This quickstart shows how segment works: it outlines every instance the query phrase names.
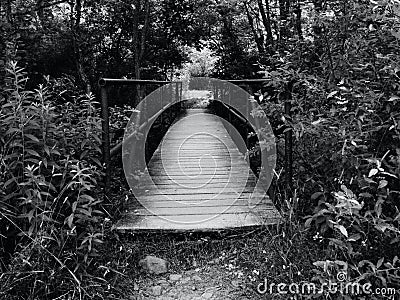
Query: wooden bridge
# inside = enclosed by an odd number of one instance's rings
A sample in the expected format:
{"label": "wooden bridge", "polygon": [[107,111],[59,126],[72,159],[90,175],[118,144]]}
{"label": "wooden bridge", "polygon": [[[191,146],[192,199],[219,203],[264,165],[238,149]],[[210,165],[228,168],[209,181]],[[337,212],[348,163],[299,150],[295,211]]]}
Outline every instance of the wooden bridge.
{"label": "wooden bridge", "polygon": [[209,113],[203,108],[187,109],[185,114],[175,120],[152,157],[145,170],[145,180],[140,181],[140,193],[135,193],[137,200],[132,202],[127,209],[125,214],[116,227],[121,230],[196,230],[205,231],[232,228],[240,228],[274,224],[279,223],[280,215],[264,191],[257,186],[257,178],[251,170],[247,162],[228,132],[227,127],[218,116]]}

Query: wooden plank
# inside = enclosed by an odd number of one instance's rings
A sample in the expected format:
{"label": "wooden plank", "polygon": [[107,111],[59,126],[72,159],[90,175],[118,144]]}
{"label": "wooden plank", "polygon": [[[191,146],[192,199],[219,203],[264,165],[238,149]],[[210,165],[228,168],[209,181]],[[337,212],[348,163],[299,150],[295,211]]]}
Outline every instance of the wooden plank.
{"label": "wooden plank", "polygon": [[200,169],[206,170],[211,169],[209,170],[222,169],[229,170],[233,167],[241,167],[244,165],[232,162],[232,165],[228,162],[223,162],[217,163],[216,161],[215,165],[203,164],[199,163],[197,164],[194,162],[179,163],[171,162],[165,162],[161,165],[158,165],[153,167],[151,170],[152,171],[158,170],[173,169],[173,168],[179,170],[179,169],[184,170],[202,170]]}
{"label": "wooden plank", "polygon": [[[237,156],[243,156],[243,154],[239,153],[233,152],[234,150],[230,147],[221,146],[215,145],[216,146],[205,147],[200,145],[197,147],[192,147],[192,148],[180,146],[173,147],[165,146],[165,145],[162,147],[168,147],[168,151],[164,150],[163,149],[163,153],[155,153],[155,157],[168,155],[175,154],[184,155],[188,155],[193,156],[195,153],[197,157],[201,157],[201,156],[206,154],[211,156],[213,155],[217,157],[219,157],[220,154],[224,154],[226,156],[230,154]],[[198,148],[203,147],[200,149]]]}
{"label": "wooden plank", "polygon": [[[240,172],[231,172],[220,169],[218,170],[200,171],[193,171],[173,170],[153,171],[149,174],[154,175],[163,175],[171,177],[171,179],[178,179],[178,178],[183,176],[191,178],[203,177],[207,176],[209,178],[213,178],[213,177],[218,175],[225,176],[225,178],[229,179],[230,177],[242,175]],[[243,176],[243,179],[247,177]]]}
{"label": "wooden plank", "polygon": [[239,201],[245,201],[248,203],[254,203],[263,202],[267,204],[273,204],[265,191],[254,193],[247,191],[240,192],[232,191],[220,193],[201,193],[193,194],[174,193],[173,189],[169,194],[167,190],[160,190],[147,193],[136,193],[136,199],[141,202],[151,203],[162,202],[173,201],[196,202],[198,203],[202,201],[217,201],[233,200],[230,202]]}
{"label": "wooden plank", "polygon": [[[235,192],[227,193],[216,194],[212,193],[206,194],[169,194],[171,195],[161,193],[157,194],[138,195],[140,201],[148,201],[149,203],[152,201],[205,201],[210,200],[231,199],[235,200],[242,199],[247,200],[251,198],[253,194],[248,192],[239,193]],[[253,196],[256,199],[264,199],[264,196]],[[266,201],[271,202],[269,199]]]}
{"label": "wooden plank", "polygon": [[131,214],[143,216],[151,216],[155,215],[160,216],[180,216],[178,215],[187,216],[193,216],[219,214],[239,214],[246,213],[250,214],[257,213],[265,213],[266,209],[264,206],[258,205],[254,207],[251,207],[243,205],[237,206],[231,205],[223,206],[220,205],[216,206],[186,206],[166,207],[153,207],[151,211],[145,208],[140,208],[135,210],[131,212]]}
{"label": "wooden plank", "polygon": [[[200,145],[198,144],[205,145],[211,145],[215,144],[215,142],[210,140],[204,140],[204,137],[193,137],[182,140],[182,137],[184,138],[184,135],[179,137],[169,137],[167,141],[162,142],[163,144],[168,145],[173,145],[177,143],[182,143],[182,142],[186,143],[190,143],[192,145]],[[234,142],[232,141],[227,141],[229,145],[234,145]],[[159,151],[159,148],[158,150],[155,151]]]}
{"label": "wooden plank", "polygon": [[215,144],[217,145],[211,146],[206,146],[208,147],[202,146],[197,148],[195,147],[185,149],[183,146],[178,146],[172,147],[168,146],[168,151],[164,150],[164,154],[168,154],[172,152],[175,153],[181,150],[184,153],[194,154],[205,153],[210,153],[218,155],[220,154],[221,150],[230,153],[236,150],[231,147],[222,146]]}
{"label": "wooden plank", "polygon": [[144,193],[144,195],[188,195],[190,198],[190,195],[199,195],[211,194],[215,195],[229,193],[239,195],[243,192],[247,192],[251,193],[253,189],[252,187],[238,187],[236,188],[227,186],[229,187],[210,187],[198,188],[200,187],[192,188],[183,188],[181,187],[169,189],[162,189],[158,188],[155,192],[150,190]]}
{"label": "wooden plank", "polygon": [[116,227],[120,230],[156,230],[191,231],[195,230],[200,231],[209,231],[230,228],[241,228],[277,224],[280,220],[280,216],[275,211],[270,213],[265,213],[262,215],[250,214],[246,213],[233,215],[227,214],[213,215],[207,215],[197,216],[193,215],[188,218],[188,216],[175,216],[172,218],[165,218],[157,216],[129,216]]}
{"label": "wooden plank", "polygon": [[274,209],[273,205],[270,201],[260,200],[261,199],[253,200],[232,198],[222,199],[196,199],[187,199],[171,201],[159,200],[155,200],[153,196],[153,198],[146,200],[140,199],[140,205],[133,205],[129,207],[129,211],[133,211],[138,208],[147,207],[151,209],[159,208],[172,208],[191,207],[192,209],[198,207],[217,207],[240,206],[244,207],[251,208],[255,206],[262,206],[263,209]]}
{"label": "wooden plank", "polygon": [[213,157],[218,155],[219,160],[220,159],[234,159],[232,158],[238,159],[243,158],[243,155],[242,155],[238,153],[231,153],[227,150],[223,150],[215,149],[216,150],[205,151],[199,150],[187,151],[183,151],[175,150],[177,151],[172,151],[158,155],[159,154],[155,155],[155,159],[164,158],[174,158],[179,157],[177,158],[190,157],[198,159],[209,156],[207,157],[213,158]]}
{"label": "wooden plank", "polygon": [[158,164],[153,163],[149,164],[148,169],[152,169],[164,166],[175,166],[177,169],[180,166],[197,167],[201,166],[206,167],[228,167],[237,167],[244,171],[246,166],[250,170],[251,170],[246,160],[239,156],[221,156],[217,158],[212,157],[207,155],[203,157],[195,156],[194,155],[189,157],[185,156],[178,156],[180,157],[166,156],[158,157],[156,158],[164,161]]}
{"label": "wooden plank", "polygon": [[[212,183],[216,180],[215,182],[221,183],[225,183],[225,186],[229,186],[234,185],[234,187],[238,187],[238,184],[241,183],[245,184],[251,177],[239,176],[239,173],[235,174],[202,174],[198,175],[194,174],[176,175],[172,175],[167,173],[163,173],[164,177],[158,176],[152,176],[153,181],[144,183],[140,186],[150,186],[162,184],[166,181],[172,184],[181,186],[185,188],[190,188],[191,184],[192,188],[197,187],[203,186],[207,183]],[[250,182],[254,182],[252,179]],[[190,185],[186,185],[188,182]],[[196,185],[195,183],[199,183]]]}
{"label": "wooden plank", "polygon": [[150,169],[150,172],[154,172],[165,171],[169,170],[172,171],[179,171],[183,172],[183,170],[191,171],[196,172],[203,170],[204,171],[224,171],[228,173],[231,172],[238,172],[253,175],[250,169],[248,170],[244,169],[244,164],[229,164],[229,161],[222,164],[213,163],[205,164],[206,163],[200,164],[193,162],[191,166],[190,164],[182,165],[184,164],[166,162],[161,165],[157,165]]}
{"label": "wooden plank", "polygon": [[[167,175],[168,174],[163,174],[159,175],[154,175],[152,176],[152,180],[172,180],[172,179],[182,182],[186,179],[191,178],[184,174],[176,175],[175,174],[173,178],[172,177]],[[215,180],[219,179],[226,180],[230,178],[227,174],[217,174],[212,176],[213,180],[215,179]],[[245,174],[234,174],[238,176],[231,176],[232,181],[233,180],[239,180],[248,179],[249,177],[250,176],[245,176]],[[192,177],[193,179],[207,181],[210,179],[210,176],[204,175],[206,176],[202,176]]]}
{"label": "wooden plank", "polygon": [[[220,177],[213,177],[211,182],[210,177],[198,177],[194,178],[186,177],[182,177],[179,181],[175,180],[176,178],[173,179],[169,176],[152,176],[152,182],[158,186],[165,185],[178,184],[192,185],[197,186],[202,185],[206,183],[210,184],[215,183],[215,184],[220,183],[226,183],[226,176]],[[255,185],[257,180],[250,177],[246,177],[232,177],[230,183],[233,184],[245,181],[251,183]],[[152,186],[151,183],[144,182],[139,186],[144,187],[149,185]]]}
{"label": "wooden plank", "polygon": [[[201,187],[205,185],[205,183],[201,184],[200,184],[195,180],[191,181],[193,182],[185,183],[178,183],[173,181],[163,182],[155,184],[156,188],[160,189],[161,190],[168,189],[172,190],[178,188],[197,188]],[[225,181],[213,182],[215,181],[210,181],[209,183],[205,182],[207,183],[207,187],[211,188],[215,187],[216,188],[233,187],[237,187],[237,182],[226,183]],[[255,183],[251,181],[247,181],[243,180],[242,183],[246,186],[253,188]],[[142,189],[150,189],[154,187],[153,185],[143,185],[138,188]]]}

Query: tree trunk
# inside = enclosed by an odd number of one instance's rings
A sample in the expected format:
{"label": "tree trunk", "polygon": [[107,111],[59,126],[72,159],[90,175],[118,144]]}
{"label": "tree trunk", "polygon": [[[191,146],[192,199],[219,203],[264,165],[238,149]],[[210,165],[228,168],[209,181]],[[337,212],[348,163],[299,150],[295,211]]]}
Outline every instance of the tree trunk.
{"label": "tree trunk", "polygon": [[279,0],[280,23],[279,29],[280,33],[279,34],[279,40],[282,41],[283,37],[288,37],[289,33],[288,28],[288,20],[290,5],[290,1],[288,0]]}
{"label": "tree trunk", "polygon": [[43,5],[43,0],[37,0],[36,5],[37,14],[40,22],[43,27],[44,24],[44,8],[42,7]]}
{"label": "tree trunk", "polygon": [[12,0],[7,0],[6,3],[6,10],[5,8],[6,14],[6,21],[11,24],[12,24],[12,4],[11,6]]}
{"label": "tree trunk", "polygon": [[141,46],[140,53],[140,60],[142,60],[143,56],[144,55],[146,38],[149,25],[149,19],[150,9],[150,5],[149,0],[145,0],[144,7],[145,11],[144,18],[145,16],[144,24],[141,35],[141,43],[140,48]]}
{"label": "tree trunk", "polygon": [[71,4],[71,15],[74,19],[71,20],[72,31],[73,39],[73,43],[75,63],[78,77],[83,86],[85,86],[86,93],[91,93],[91,87],[90,82],[86,73],[84,69],[83,62],[80,40],[81,40],[80,31],[80,25],[82,14],[82,4],[81,0],[75,0],[75,16],[73,12],[74,8],[73,4]]}
{"label": "tree trunk", "polygon": [[139,50],[139,25],[140,7],[141,1],[139,0],[135,0],[134,9],[134,13],[135,19],[132,30],[133,47],[134,53],[134,69],[135,79],[140,79],[140,71]]}
{"label": "tree trunk", "polygon": [[[141,36],[140,46],[139,59],[137,65],[137,71],[136,75],[140,78],[141,74],[140,75],[141,67],[140,62],[142,61],[145,49],[146,49],[146,37],[149,24],[150,5],[149,0],[144,0],[144,25],[142,29]],[[145,86],[137,86],[139,87],[138,96],[140,100],[144,98],[145,94],[144,90]]]}
{"label": "tree trunk", "polygon": [[269,0],[266,0],[265,3],[265,7],[263,1],[264,0],[258,0],[258,5],[262,19],[264,27],[266,31],[267,35],[267,42],[271,45],[273,45],[273,38],[271,26],[271,20],[269,4]]}
{"label": "tree trunk", "polygon": [[[135,0],[135,8],[134,12],[135,16],[135,21],[132,30],[134,49],[134,73],[135,79],[141,79],[141,63],[146,47],[145,46],[147,32],[149,24],[150,5],[149,0],[144,0],[143,5],[141,0]],[[136,92],[137,102],[143,98],[143,91],[141,86],[137,84],[136,88]],[[141,32],[139,31],[140,21],[140,16],[144,15],[144,24]],[[141,10],[143,6],[144,11]]]}
{"label": "tree trunk", "polygon": [[[133,30],[132,30],[134,46],[134,56],[135,78],[140,80],[141,74],[141,65],[140,63],[143,57],[145,49],[146,49],[145,44],[147,32],[149,24],[149,20],[150,6],[149,0],[144,0],[143,5],[141,0],[135,0],[135,20]],[[140,21],[140,16],[144,15],[144,24],[141,32],[139,31]],[[143,6],[144,11],[141,10]]]}
{"label": "tree trunk", "polygon": [[296,17],[296,29],[298,36],[300,40],[303,40],[302,28],[301,21],[301,5],[300,0],[297,0],[296,3],[295,12],[294,10]]}
{"label": "tree trunk", "polygon": [[314,8],[316,16],[316,21],[313,25],[314,40],[315,58],[315,59],[319,61],[321,57],[323,50],[322,32],[322,28],[320,24],[319,23],[319,19],[322,9],[322,0],[313,0]]}
{"label": "tree trunk", "polygon": [[264,45],[264,37],[262,33],[260,34],[259,35],[254,25],[254,20],[249,10],[247,3],[246,2],[244,3],[249,25],[253,33],[254,37],[258,50],[259,53],[263,53],[265,52]]}

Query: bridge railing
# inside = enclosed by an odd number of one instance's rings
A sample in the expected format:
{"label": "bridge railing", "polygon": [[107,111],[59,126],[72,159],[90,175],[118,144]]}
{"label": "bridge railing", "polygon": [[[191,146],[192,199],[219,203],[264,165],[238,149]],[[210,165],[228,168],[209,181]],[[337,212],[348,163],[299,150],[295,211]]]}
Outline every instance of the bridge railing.
{"label": "bridge railing", "polygon": [[[286,176],[285,179],[288,187],[290,191],[292,191],[293,185],[293,135],[291,128],[284,131],[285,146],[284,153],[284,168]],[[260,87],[268,80],[264,79],[239,79],[237,80],[225,80],[236,85],[237,85],[247,91],[250,95],[254,95],[254,99],[260,104],[259,96],[254,93],[255,89],[253,88],[256,86]],[[214,98],[218,99],[222,99],[224,97],[231,97],[231,93],[224,89],[231,89],[231,85],[227,84],[226,86],[218,84],[214,86]],[[291,94],[287,92],[287,98],[284,102],[284,116],[287,121],[291,122],[291,111],[292,107],[291,100]],[[246,119],[241,116],[230,106],[225,104],[226,102],[230,103],[229,98],[228,101],[221,102],[223,106],[242,121],[246,123],[250,123]],[[246,116],[250,115],[247,107]],[[257,122],[257,118],[253,121]],[[232,120],[227,120],[230,122]]]}
{"label": "bridge railing", "polygon": [[[150,124],[165,110],[174,103],[179,102],[182,97],[182,82],[174,81],[143,80],[131,79],[121,79],[101,78],[98,83],[100,88],[101,100],[102,131],[103,162],[105,166],[105,190],[107,191],[110,185],[111,173],[110,162],[111,164],[111,157],[119,153],[122,148],[122,142],[119,143],[111,148],[110,139],[110,123],[109,100],[108,93],[110,87],[123,86],[128,86],[141,87],[150,85],[160,87],[168,84],[174,87],[170,93],[174,93],[173,97],[175,98],[173,103],[169,100],[164,106],[163,99],[163,93],[160,93],[160,98],[161,110],[151,116],[145,116],[143,121],[138,127],[137,131],[141,131],[149,124]],[[134,136],[132,134],[129,138]]]}

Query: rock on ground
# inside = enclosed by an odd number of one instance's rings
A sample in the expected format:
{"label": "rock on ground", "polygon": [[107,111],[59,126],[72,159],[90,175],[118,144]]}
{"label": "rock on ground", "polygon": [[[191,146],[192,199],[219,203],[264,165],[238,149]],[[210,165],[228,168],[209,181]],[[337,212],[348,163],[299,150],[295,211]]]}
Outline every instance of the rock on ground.
{"label": "rock on ground", "polygon": [[169,276],[169,280],[172,281],[179,281],[182,277],[182,275],[180,274],[172,274]]}
{"label": "rock on ground", "polygon": [[150,274],[158,274],[156,275],[162,274],[168,272],[168,263],[166,260],[153,256],[146,256],[145,258],[139,261],[139,265]]}
{"label": "rock on ground", "polygon": [[152,295],[156,296],[160,296],[162,292],[162,287],[160,286],[153,286],[151,289],[151,291]]}

